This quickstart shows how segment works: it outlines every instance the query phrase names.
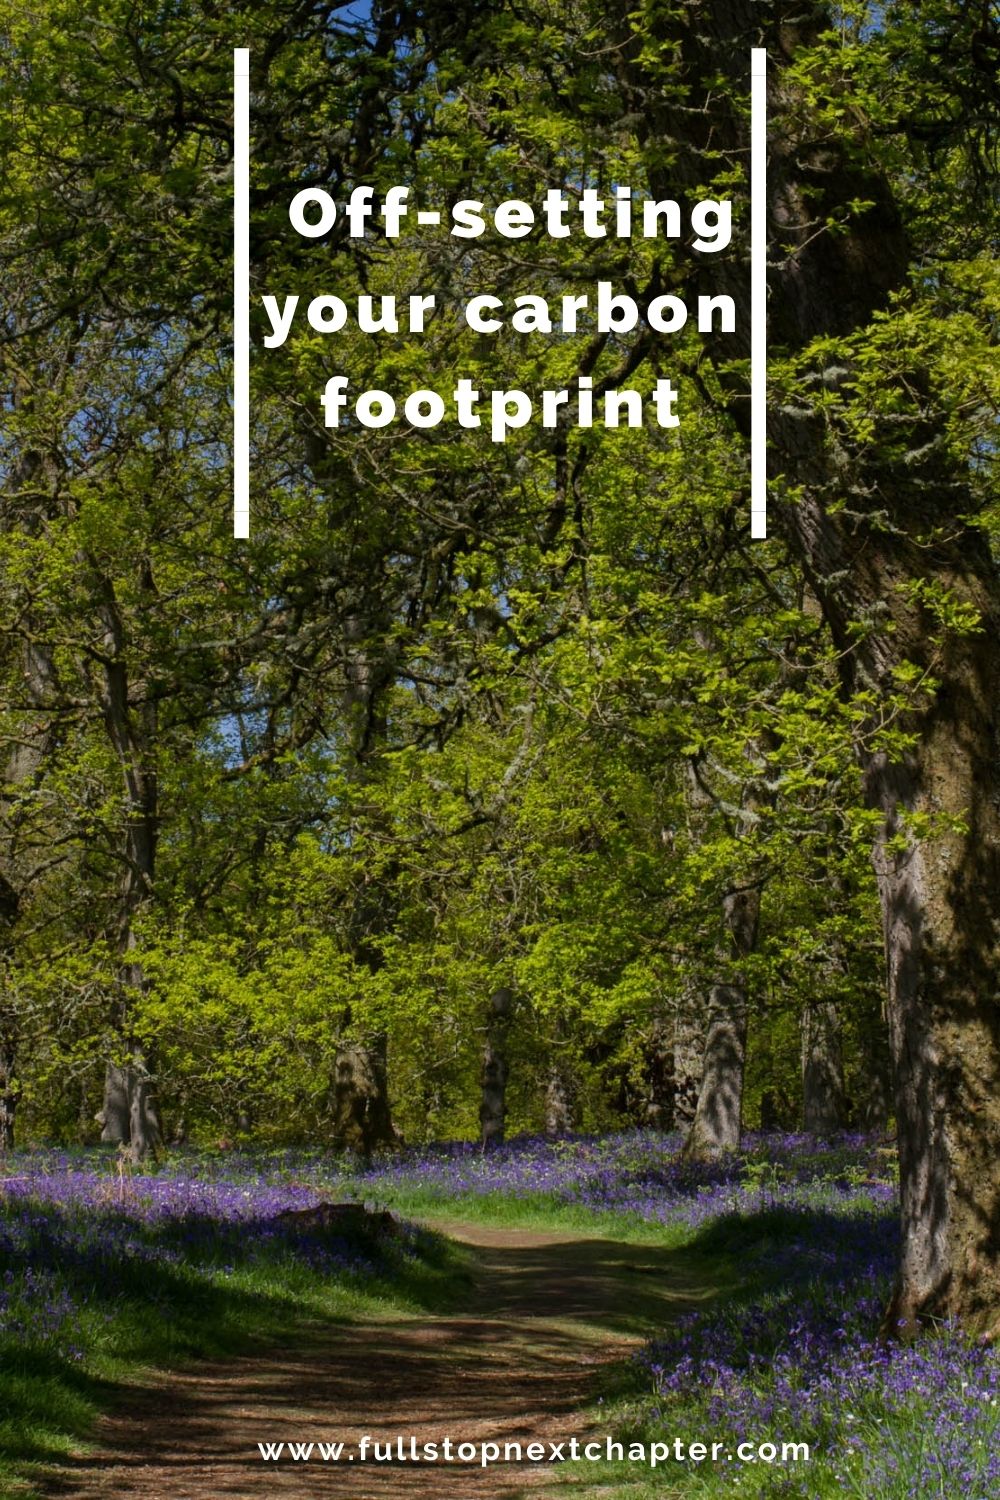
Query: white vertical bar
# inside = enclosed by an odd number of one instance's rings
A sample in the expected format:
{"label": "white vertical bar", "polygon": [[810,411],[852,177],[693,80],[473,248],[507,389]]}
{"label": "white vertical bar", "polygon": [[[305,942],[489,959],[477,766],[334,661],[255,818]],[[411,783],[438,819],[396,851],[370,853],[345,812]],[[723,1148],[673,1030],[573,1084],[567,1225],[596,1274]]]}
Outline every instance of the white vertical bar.
{"label": "white vertical bar", "polygon": [[233,339],[233,446],[234,538],[249,538],[250,511],[249,390],[250,338],[250,266],[249,243],[250,221],[249,172],[250,140],[250,111],[249,48],[235,48],[233,54],[234,141],[233,176]]}
{"label": "white vertical bar", "polygon": [[751,52],[750,187],[750,389],[751,539],[765,539],[767,534],[766,418],[767,381],[767,213],[766,170],[767,148],[766,49],[754,48]]}

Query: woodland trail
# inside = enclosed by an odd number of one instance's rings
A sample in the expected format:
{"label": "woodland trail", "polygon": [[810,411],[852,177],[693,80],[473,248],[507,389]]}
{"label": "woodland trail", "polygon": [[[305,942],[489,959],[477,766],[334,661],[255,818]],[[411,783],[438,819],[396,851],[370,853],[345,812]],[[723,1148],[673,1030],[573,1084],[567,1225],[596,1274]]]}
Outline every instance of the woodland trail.
{"label": "woodland trail", "polygon": [[[346,1455],[365,1433],[382,1442],[412,1435],[418,1446],[430,1442],[556,1442],[606,1436],[585,1410],[603,1365],[626,1356],[645,1336],[706,1295],[668,1250],[607,1239],[440,1222],[432,1226],[475,1248],[475,1282],[461,1315],[395,1315],[297,1332],[294,1346],[174,1372],[131,1392],[124,1407],[101,1422],[93,1449],[54,1472],[44,1492],[64,1500],[140,1496],[147,1500],[203,1500],[280,1495],[341,1497],[345,1500],[472,1500],[540,1493],[557,1478],[550,1463],[497,1464],[485,1469],[467,1463],[347,1462]],[[262,1460],[258,1442],[345,1442],[341,1462]]]}

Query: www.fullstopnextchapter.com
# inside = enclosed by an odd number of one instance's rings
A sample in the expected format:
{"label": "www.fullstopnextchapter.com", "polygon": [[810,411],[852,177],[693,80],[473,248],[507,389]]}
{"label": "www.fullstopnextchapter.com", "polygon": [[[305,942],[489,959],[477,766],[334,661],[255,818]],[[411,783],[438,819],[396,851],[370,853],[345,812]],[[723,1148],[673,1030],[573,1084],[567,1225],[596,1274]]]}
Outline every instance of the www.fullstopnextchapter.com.
{"label": "www.fullstopnextchapter.com", "polygon": [[420,1440],[412,1433],[379,1438],[364,1433],[352,1441],[262,1441],[257,1444],[263,1462],[295,1462],[405,1464],[457,1464],[484,1468],[503,1463],[615,1462],[637,1464],[653,1469],[668,1465],[730,1462],[780,1464],[809,1462],[811,1455],[809,1443],[740,1441],[735,1443],[688,1441],[681,1439],[623,1442],[610,1438],[550,1440],[529,1442],[461,1441],[448,1436],[433,1440]]}

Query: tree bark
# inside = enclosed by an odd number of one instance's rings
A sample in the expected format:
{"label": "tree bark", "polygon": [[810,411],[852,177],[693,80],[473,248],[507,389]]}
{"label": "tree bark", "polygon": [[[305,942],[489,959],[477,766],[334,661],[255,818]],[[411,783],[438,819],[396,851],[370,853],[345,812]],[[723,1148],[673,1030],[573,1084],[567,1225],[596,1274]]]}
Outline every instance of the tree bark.
{"label": "tree bark", "polygon": [[869,1132],[885,1132],[888,1126],[893,1107],[892,1100],[893,1096],[891,1062],[888,1038],[884,1026],[868,1040],[862,1061],[863,1073],[854,1122],[857,1128]]}
{"label": "tree bark", "polygon": [[338,1048],[334,1062],[332,1143],[336,1149],[349,1150],[369,1159],[376,1151],[396,1145],[396,1135],[392,1124],[387,1082],[387,1044],[383,1034],[361,1040],[344,1041]]}
{"label": "tree bark", "polygon": [[[885,833],[876,855],[886,941],[891,1052],[895,1071],[903,1230],[900,1275],[886,1319],[886,1330],[911,1329],[928,1318],[953,1315],[993,1336],[997,1333],[1000,1304],[1000,1026],[995,996],[998,967],[996,903],[1000,885],[1000,779],[997,775],[995,705],[1000,702],[1000,670],[984,661],[980,683],[990,683],[990,700],[971,704],[967,692],[953,697],[940,731],[928,736],[904,779],[875,764],[868,780],[885,813]],[[899,809],[968,815],[968,832],[944,834],[922,844],[903,832]],[[888,839],[902,832],[903,847],[889,847]],[[1000,622],[995,616],[988,634],[997,641]],[[982,656],[996,654],[983,643]]]}
{"label": "tree bark", "polygon": [[645,1047],[645,1072],[647,1093],[644,1124],[655,1130],[670,1131],[674,1122],[675,1067],[674,1040],[669,1016],[664,1009],[658,1009],[650,1020]]}
{"label": "tree bark", "polygon": [[20,1097],[20,1089],[17,1082],[16,1068],[17,1052],[17,1035],[16,1026],[8,1030],[0,1019],[0,1152],[6,1152],[14,1149],[16,1112]]}
{"label": "tree bark", "polygon": [[[379,759],[388,738],[386,695],[395,679],[397,664],[393,651],[384,644],[389,625],[384,601],[377,596],[365,601],[368,607],[348,615],[342,622],[343,683],[339,700],[349,749],[350,778],[360,787],[376,775]],[[388,1083],[388,1036],[366,1028],[360,1037],[349,1037],[338,1047],[334,1062],[334,1144],[365,1155],[396,1146],[399,1139],[392,1120]],[[363,871],[356,887],[348,924],[349,952],[357,965],[375,974],[384,962],[378,938],[390,929],[397,908],[392,883],[396,868],[390,864],[382,868],[379,880],[369,882]],[[345,1029],[351,1022],[350,1008],[344,1016]]]}
{"label": "tree bark", "polygon": [[[31,712],[18,715],[19,725],[5,753],[3,782],[0,786],[0,966],[5,971],[0,981],[0,1150],[13,1150],[15,1143],[16,1115],[22,1093],[17,1078],[18,1057],[22,1044],[19,1002],[10,971],[16,951],[17,930],[36,874],[38,839],[30,836],[32,821],[30,793],[40,787],[58,733],[51,705],[60,699],[60,686],[51,651],[26,634],[14,655],[19,668],[17,692],[11,694],[12,702]],[[32,470],[40,465],[40,460],[29,459],[18,479],[28,480]],[[27,632],[34,627],[29,611],[23,613],[20,630]]]}
{"label": "tree bark", "polygon": [[[739,1149],[742,1130],[742,1108],[747,1032],[747,988],[743,974],[736,972],[712,985],[707,1006],[707,1030],[701,1081],[695,1113],[683,1150],[684,1155],[695,1160],[713,1160]],[[750,887],[728,892],[723,901],[724,920],[734,957],[738,960],[752,953],[756,940],[760,903],[760,890]]]}
{"label": "tree bark", "polygon": [[126,1146],[130,1139],[131,1093],[130,1068],[109,1062],[106,1067],[103,1102],[102,1107],[96,1118],[101,1127],[101,1143]]}
{"label": "tree bark", "polygon": [[844,1122],[844,1085],[840,1014],[834,1002],[819,1000],[805,1003],[801,1017],[801,1050],[803,1105],[803,1128],[808,1133],[821,1136],[840,1130]]}
{"label": "tree bark", "polygon": [[691,988],[686,988],[679,1001],[674,1023],[673,1050],[673,1125],[679,1129],[689,1129],[694,1120],[701,1086],[706,1042],[706,1020],[703,1007],[699,1005],[695,994]]}
{"label": "tree bark", "polygon": [[739,1149],[742,1129],[742,1106],[747,1028],[747,997],[744,983],[719,983],[710,988],[707,1007],[707,1032],[700,1089],[694,1117],[684,1145],[684,1155],[695,1160],[712,1160]]}
{"label": "tree bark", "polygon": [[[117,936],[121,956],[114,1026],[133,1059],[129,1065],[107,1064],[101,1139],[128,1145],[131,1158],[136,1164],[157,1150],[163,1138],[149,1059],[134,1038],[130,1021],[131,996],[146,988],[146,976],[137,955],[139,914],[153,901],[159,828],[159,792],[156,758],[159,724],[155,700],[143,693],[133,695],[128,666],[128,632],[111,580],[101,576],[103,641],[100,705],[108,739],[117,760],[123,784],[125,807],[122,854],[123,869]],[[150,571],[143,567],[142,590],[152,600],[156,595]]]}
{"label": "tree bark", "polygon": [[97,1118],[102,1127],[101,1142],[129,1147],[129,1153],[133,1161],[138,1163],[151,1155],[155,1156],[162,1145],[162,1133],[153,1080],[150,1076],[144,1056],[137,1050],[131,1064],[108,1063],[106,1068],[103,1107]]}
{"label": "tree bark", "polygon": [[557,1060],[550,1068],[546,1084],[545,1099],[545,1134],[552,1137],[571,1133],[576,1125],[576,1093],[566,1068]]}
{"label": "tree bark", "polygon": [[488,1150],[503,1143],[506,1123],[506,1091],[508,1076],[507,1041],[513,1004],[513,993],[509,988],[501,987],[493,992],[489,1003],[481,1080],[480,1129],[483,1149]]}

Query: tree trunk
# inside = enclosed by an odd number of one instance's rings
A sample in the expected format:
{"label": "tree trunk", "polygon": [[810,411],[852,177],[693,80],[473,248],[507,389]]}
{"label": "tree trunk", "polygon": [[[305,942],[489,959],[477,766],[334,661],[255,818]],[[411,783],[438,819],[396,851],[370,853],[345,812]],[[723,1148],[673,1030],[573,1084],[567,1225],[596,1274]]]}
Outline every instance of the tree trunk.
{"label": "tree trunk", "polygon": [[888,1037],[884,1027],[869,1039],[862,1062],[863,1074],[854,1121],[857,1128],[869,1132],[885,1132],[892,1112],[892,1076]]}
{"label": "tree trunk", "polygon": [[844,1121],[844,1089],[840,1015],[836,1005],[829,1001],[806,1002],[801,1015],[801,1049],[803,1104],[803,1128],[808,1134],[827,1135],[840,1129]]}
{"label": "tree trunk", "polygon": [[368,1158],[375,1152],[396,1145],[396,1135],[392,1124],[387,1083],[387,1043],[384,1035],[378,1034],[369,1038],[344,1042],[338,1047],[334,1066],[332,1143],[335,1149],[348,1150]]}
{"label": "tree trunk", "polygon": [[[886,949],[888,1015],[900,1160],[902,1240],[898,1280],[883,1329],[892,1335],[947,1316],[995,1336],[1000,1318],[1000,1010],[996,1003],[1000,885],[1000,576],[984,533],[959,519],[975,507],[954,460],[935,441],[935,425],[912,406],[911,427],[858,451],[825,420],[798,410],[771,413],[774,470],[803,491],[779,513],[791,543],[802,559],[837,644],[846,687],[884,703],[898,686],[898,667],[910,662],[941,685],[900,724],[914,735],[913,749],[894,752],[862,747],[867,801],[883,815],[875,857]],[[775,335],[794,348],[819,335],[846,333],[863,324],[892,287],[902,286],[910,259],[905,233],[884,181],[835,146],[809,147],[791,137],[775,146],[770,215],[780,237],[802,246],[774,278]],[[806,222],[853,197],[873,203],[816,255],[807,243],[814,231]],[[942,625],[926,602],[939,594],[977,613],[980,627],[964,633]],[[796,47],[792,30],[775,47],[774,104],[783,102],[782,50]],[[804,207],[805,178],[816,176],[822,149],[822,196]],[[847,503],[844,512],[830,509],[831,484]]]}
{"label": "tree trunk", "polygon": [[[121,958],[118,981],[120,989],[112,1024],[132,1057],[131,1064],[107,1064],[102,1121],[102,1140],[129,1145],[131,1158],[137,1163],[160,1147],[162,1135],[148,1058],[131,1037],[130,1016],[134,996],[146,989],[146,976],[137,955],[139,917],[153,900],[159,825],[159,791],[156,764],[159,725],[156,701],[140,690],[133,695],[128,666],[128,632],[110,580],[102,579],[103,666],[101,708],[108,739],[117,759],[122,780],[125,806],[122,854],[123,870],[117,935]],[[146,565],[140,583],[151,601],[156,594]]]}
{"label": "tree trunk", "polygon": [[131,1095],[131,1072],[130,1068],[110,1063],[106,1066],[104,1093],[102,1108],[95,1118],[101,1126],[101,1143],[120,1145],[128,1144],[130,1139]]}
{"label": "tree trunk", "polygon": [[[685,1156],[698,1160],[712,1160],[739,1149],[742,1130],[742,1110],[747,1028],[747,988],[744,976],[737,972],[711,986],[707,1010],[707,1029],[701,1082],[695,1114],[683,1150]],[[723,902],[725,923],[736,960],[748,956],[755,946],[761,896],[756,888],[750,887],[727,893]]]}
{"label": "tree trunk", "polygon": [[683,1149],[684,1155],[695,1160],[712,1160],[739,1149],[742,1127],[742,1105],[747,1027],[746,987],[742,982],[714,984],[710,989],[707,1010],[707,1030],[700,1088],[694,1116]]}
{"label": "tree trunk", "polygon": [[[1000,635],[1000,620],[995,618],[981,642],[983,686],[989,682],[989,697],[963,682],[966,691],[938,694],[939,725],[926,739],[904,785],[886,766],[871,766],[870,784],[884,804],[886,837],[877,850],[877,868],[886,937],[890,1042],[894,1068],[900,1166],[903,1240],[899,1279],[886,1319],[886,1330],[911,1329],[925,1319],[950,1315],[995,1336],[1000,1316],[1000,1016],[995,997],[1000,955],[997,950],[997,899],[1000,892],[1000,786],[996,758],[996,707],[1000,702],[1000,671],[991,658]],[[903,833],[899,808],[966,815],[969,831],[942,833],[922,844]],[[888,838],[902,832],[904,845],[888,847]]]}
{"label": "tree trunk", "polygon": [[20,1097],[20,1091],[16,1079],[16,1037],[14,1032],[7,1036],[0,1027],[0,1153],[13,1150],[15,1145],[15,1128],[16,1112]]}
{"label": "tree trunk", "polygon": [[494,991],[489,1003],[481,1082],[480,1126],[483,1150],[488,1150],[503,1143],[506,1123],[506,1089],[508,1077],[507,1040],[513,1004],[513,992],[505,986]]}
{"label": "tree trunk", "polygon": [[19,1095],[6,1090],[0,1094],[0,1153],[5,1153],[14,1149],[16,1141],[16,1131],[15,1126],[17,1105]]}
{"label": "tree trunk", "polygon": [[706,1031],[704,1010],[692,989],[687,988],[679,1000],[674,1025],[673,1048],[673,1125],[679,1129],[689,1128],[694,1121],[702,1079],[706,1041]]}
{"label": "tree trunk", "polygon": [[137,1054],[136,1064],[134,1068],[130,1101],[129,1128],[130,1155],[133,1161],[138,1163],[150,1155],[156,1156],[162,1143],[162,1133],[157,1104],[154,1083],[147,1069],[145,1061]]}
{"label": "tree trunk", "polygon": [[654,1130],[669,1131],[674,1123],[674,1044],[669,1017],[664,1009],[657,1009],[650,1022],[645,1047],[645,1073],[647,1092],[645,1114],[645,1124]]}
{"label": "tree trunk", "polygon": [[575,1092],[572,1082],[564,1066],[556,1061],[551,1067],[548,1076],[545,1095],[545,1133],[549,1136],[557,1136],[571,1133],[576,1125]]}
{"label": "tree trunk", "polygon": [[103,1107],[97,1118],[102,1127],[101,1142],[128,1147],[131,1159],[137,1164],[150,1155],[156,1155],[162,1143],[162,1133],[156,1101],[154,1085],[145,1058],[137,1050],[130,1064],[108,1063],[106,1068]]}
{"label": "tree trunk", "polygon": [[[898,723],[914,735],[910,750],[878,748],[876,718],[861,743],[867,800],[883,817],[874,857],[882,909],[900,1162],[902,1242],[898,1280],[884,1327],[891,1334],[948,1316],[995,1337],[1000,1330],[1000,1008],[996,1000],[1000,919],[1000,576],[983,530],[962,519],[977,509],[960,464],[942,443],[933,400],[914,400],[921,372],[909,369],[891,425],[862,445],[805,394],[771,405],[768,428],[773,520],[781,526],[831,629],[846,693],[864,692],[876,706],[892,700],[904,663],[941,685]],[[771,349],[798,353],[818,339],[831,342],[865,327],[907,281],[912,258],[905,226],[881,168],[865,160],[872,141],[856,101],[846,100],[842,141],[832,132],[813,132],[787,65],[831,23],[828,8],[811,2],[763,7],[750,0],[709,0],[708,4],[664,11],[665,40],[679,45],[678,72],[685,90],[682,106],[645,73],[641,50],[651,38],[634,36],[620,60],[627,106],[637,112],[649,142],[670,141],[673,186],[692,189],[705,180],[707,151],[745,160],[747,120],[735,104],[746,96],[749,47],[767,47],[771,120],[768,208],[773,247],[768,318]],[[815,372],[816,390],[850,389],[851,369],[826,353]],[[962,633],[936,616],[934,599],[953,600],[979,615],[979,628]],[[748,330],[745,319],[734,337],[707,342],[712,357],[728,363],[747,352]],[[725,267],[694,268],[691,291],[701,276],[720,292]],[[748,404],[734,398],[733,422],[747,432]],[[665,172],[650,173],[657,198]]]}
{"label": "tree trunk", "polygon": [[[35,876],[35,865],[46,849],[46,842],[30,835],[32,798],[22,795],[39,785],[56,737],[53,717],[42,710],[42,704],[59,696],[58,680],[50,652],[27,637],[20,648],[19,707],[31,707],[32,713],[18,715],[18,729],[6,751],[0,791],[0,963],[4,971],[0,1001],[0,1152],[14,1149],[16,1117],[21,1091],[17,1079],[18,1054],[21,1043],[18,995],[8,968],[16,952],[16,936],[26,897]],[[30,628],[30,615],[23,614],[20,631]]]}

